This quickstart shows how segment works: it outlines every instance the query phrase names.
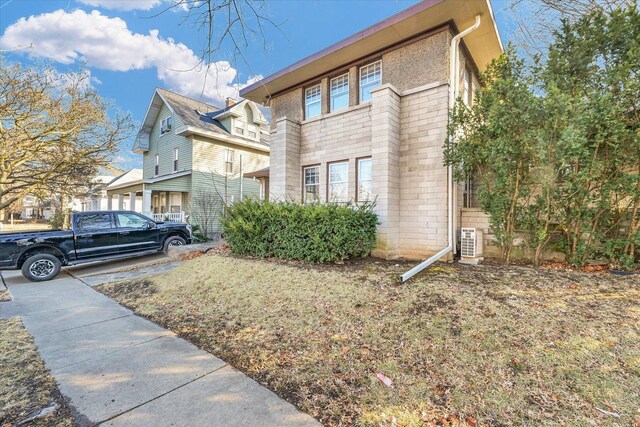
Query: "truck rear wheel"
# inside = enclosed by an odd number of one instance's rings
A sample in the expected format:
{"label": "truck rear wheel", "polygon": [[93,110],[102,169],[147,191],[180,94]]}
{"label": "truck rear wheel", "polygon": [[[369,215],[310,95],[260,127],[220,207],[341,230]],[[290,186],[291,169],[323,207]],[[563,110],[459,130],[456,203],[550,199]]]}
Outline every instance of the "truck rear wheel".
{"label": "truck rear wheel", "polygon": [[21,268],[22,275],[29,280],[35,282],[47,281],[55,278],[59,273],[61,269],[61,261],[56,257],[49,254],[36,254],[26,259]]}

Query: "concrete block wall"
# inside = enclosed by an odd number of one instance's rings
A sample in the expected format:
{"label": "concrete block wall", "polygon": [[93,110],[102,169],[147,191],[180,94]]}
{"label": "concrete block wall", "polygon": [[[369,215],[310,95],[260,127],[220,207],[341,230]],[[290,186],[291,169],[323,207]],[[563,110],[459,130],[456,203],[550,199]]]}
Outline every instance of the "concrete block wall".
{"label": "concrete block wall", "polygon": [[418,259],[427,257],[447,246],[448,241],[447,236],[448,229],[447,168],[443,166],[443,146],[445,142],[448,113],[448,84],[442,83],[429,86],[422,90],[407,94],[401,99],[401,138],[399,167],[401,178],[399,189],[401,204],[399,239],[401,243],[401,255],[406,258]]}
{"label": "concrete block wall", "polygon": [[300,124],[287,118],[281,118],[276,121],[276,129],[271,133],[270,170],[270,186],[269,191],[271,200],[299,200],[301,192],[301,174],[300,151]]}
{"label": "concrete block wall", "polygon": [[372,150],[373,189],[377,197],[376,209],[379,219],[377,246],[373,255],[391,259],[401,256],[402,244],[400,233],[401,178],[400,161],[401,127],[401,98],[398,90],[388,83],[372,91],[372,112],[371,116],[372,128],[371,142]]}

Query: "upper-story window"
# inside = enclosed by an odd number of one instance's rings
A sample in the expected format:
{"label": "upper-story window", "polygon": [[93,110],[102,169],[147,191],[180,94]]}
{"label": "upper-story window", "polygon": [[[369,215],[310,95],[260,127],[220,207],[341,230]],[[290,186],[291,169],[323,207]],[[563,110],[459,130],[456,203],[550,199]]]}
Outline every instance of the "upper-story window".
{"label": "upper-story window", "polygon": [[247,136],[252,139],[257,139],[258,136],[257,131],[257,127],[253,125],[248,125],[248,131]]}
{"label": "upper-story window", "polygon": [[341,162],[329,164],[328,189],[328,202],[336,202],[343,203],[348,201],[348,183],[349,167],[348,162]]}
{"label": "upper-story window", "polygon": [[366,101],[372,98],[371,91],[375,88],[381,85],[381,61],[378,61],[371,64],[364,66],[360,68],[360,101]]}
{"label": "upper-story window", "polygon": [[159,154],[156,154],[155,157],[155,163],[154,172],[154,176],[158,176],[159,174]]}
{"label": "upper-story window", "polygon": [[316,85],[305,90],[305,118],[308,119],[317,116],[321,115],[321,84]]}
{"label": "upper-story window", "polygon": [[179,155],[179,150],[180,149],[176,148],[174,150],[174,157],[173,168],[173,172],[177,172],[178,171]]}
{"label": "upper-story window", "polygon": [[172,128],[172,116],[169,116],[161,121],[160,135],[164,135],[166,133],[170,132]]}
{"label": "upper-story window", "polygon": [[330,83],[331,107],[331,111],[337,110],[343,108],[349,107],[349,74],[345,74],[330,80],[332,81]]}
{"label": "upper-story window", "polygon": [[238,135],[244,135],[245,133],[245,124],[243,121],[239,120],[235,120],[234,123],[234,133]]}

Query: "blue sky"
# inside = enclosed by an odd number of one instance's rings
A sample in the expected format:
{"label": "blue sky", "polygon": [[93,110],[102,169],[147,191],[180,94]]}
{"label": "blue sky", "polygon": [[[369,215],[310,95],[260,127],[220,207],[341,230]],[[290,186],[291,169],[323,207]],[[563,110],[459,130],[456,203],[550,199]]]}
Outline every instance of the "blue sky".
{"label": "blue sky", "polygon": [[[138,123],[142,120],[154,88],[158,86],[218,104],[227,96],[237,94],[237,85],[249,84],[253,75],[266,76],[288,65],[414,4],[415,0],[377,0],[269,1],[264,4],[263,12],[279,25],[279,29],[267,26],[265,36],[268,45],[266,51],[260,39],[254,40],[244,54],[246,61],[234,54],[230,43],[224,45],[213,60],[217,64],[208,71],[194,67],[204,44],[203,35],[189,23],[184,22],[184,11],[179,9],[158,15],[172,0],[0,0],[0,49],[5,60],[25,63],[47,60],[61,72],[77,71],[83,62],[92,77],[92,83],[101,96],[112,100],[121,110],[129,112]],[[515,29],[508,0],[492,1],[499,30],[504,44],[512,39]],[[141,167],[141,156],[130,153],[132,140],[124,142],[116,161],[122,168]]]}

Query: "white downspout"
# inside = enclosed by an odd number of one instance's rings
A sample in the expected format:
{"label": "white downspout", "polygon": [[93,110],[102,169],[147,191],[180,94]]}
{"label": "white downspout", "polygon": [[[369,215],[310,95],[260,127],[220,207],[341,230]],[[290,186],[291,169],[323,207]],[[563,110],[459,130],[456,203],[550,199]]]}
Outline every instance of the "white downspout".
{"label": "white downspout", "polygon": [[[448,188],[448,234],[447,232],[448,245],[431,257],[427,259],[401,275],[401,280],[404,282],[429,266],[439,259],[453,250],[455,239],[453,226],[454,210],[454,184],[452,166],[447,166]],[[481,15],[476,15],[474,25],[461,32],[452,38],[450,48],[450,65],[449,110],[453,109],[458,93],[459,79],[457,73],[459,67],[458,48],[461,39],[479,27],[481,22]]]}

